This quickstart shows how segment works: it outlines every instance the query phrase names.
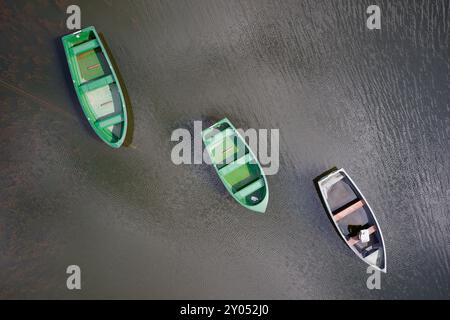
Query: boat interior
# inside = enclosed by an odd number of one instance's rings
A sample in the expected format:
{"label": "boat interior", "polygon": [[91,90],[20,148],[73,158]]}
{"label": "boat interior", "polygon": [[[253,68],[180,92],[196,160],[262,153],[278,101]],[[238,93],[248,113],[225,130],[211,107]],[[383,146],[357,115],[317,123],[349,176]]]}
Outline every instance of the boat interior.
{"label": "boat interior", "polygon": [[124,123],[125,119],[120,92],[117,84],[96,35],[93,31],[87,31],[73,35],[70,48],[75,61],[76,71],[77,77],[76,82],[86,102],[91,107],[87,111],[89,114],[88,118],[93,122],[97,129],[112,143],[117,142],[124,134]]}
{"label": "boat interior", "polygon": [[377,229],[377,224],[372,213],[360,194],[353,186],[352,182],[348,178],[343,172],[336,172],[321,183],[320,187],[325,200],[330,208],[333,220],[339,230],[345,237],[348,245],[354,248],[356,253],[369,264],[376,266],[383,270],[384,267],[384,256],[382,240],[380,233]]}
{"label": "boat interior", "polygon": [[237,136],[235,130],[227,123],[222,122],[212,127],[204,136],[205,143],[213,162],[224,182],[235,196],[243,203],[250,206],[260,203],[266,197],[266,188],[265,181],[259,166],[256,162],[245,143]]}

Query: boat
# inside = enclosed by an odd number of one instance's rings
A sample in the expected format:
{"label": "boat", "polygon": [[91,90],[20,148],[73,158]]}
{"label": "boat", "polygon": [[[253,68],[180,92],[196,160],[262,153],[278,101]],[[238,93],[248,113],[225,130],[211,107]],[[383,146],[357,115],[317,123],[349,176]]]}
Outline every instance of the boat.
{"label": "boat", "polygon": [[225,118],[212,126],[202,131],[202,138],[211,161],[219,177],[227,190],[235,200],[243,206],[256,212],[265,213],[268,203],[269,191],[266,177],[262,168],[255,155],[245,141],[245,140],[229,120]]}
{"label": "boat", "polygon": [[95,28],[89,27],[62,37],[63,44],[71,76],[73,81],[74,87],[83,111],[89,123],[98,136],[108,145],[114,148],[118,148],[122,145],[126,135],[127,127],[127,118],[126,105],[121,87],[106,50]]}
{"label": "boat", "polygon": [[340,235],[350,249],[361,259],[366,263],[376,269],[383,272],[387,273],[386,260],[386,252],[382,232],[373,211],[363,195],[348,174],[342,169],[333,168],[315,179],[316,187],[326,210],[332,222]]}

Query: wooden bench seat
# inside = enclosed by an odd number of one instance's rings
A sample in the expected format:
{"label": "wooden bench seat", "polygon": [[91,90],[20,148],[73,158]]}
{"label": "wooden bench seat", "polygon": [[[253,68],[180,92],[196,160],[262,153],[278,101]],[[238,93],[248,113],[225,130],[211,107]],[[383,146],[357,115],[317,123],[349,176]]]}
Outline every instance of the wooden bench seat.
{"label": "wooden bench seat", "polygon": [[238,199],[244,199],[248,196],[265,186],[264,178],[261,178],[251,183],[242,189],[238,191],[235,195]]}
{"label": "wooden bench seat", "polygon": [[71,49],[74,55],[78,55],[83,53],[97,48],[100,47],[100,44],[98,40],[94,39],[93,39],[73,47]]}
{"label": "wooden bench seat", "polygon": [[115,82],[114,77],[111,75],[106,75],[104,76],[90,81],[82,84],[79,87],[83,93],[84,93],[98,89],[109,85]]}
{"label": "wooden bench seat", "polygon": [[96,122],[99,128],[104,128],[119,124],[125,121],[123,114],[116,114],[118,115],[113,115],[109,117],[99,120]]}
{"label": "wooden bench seat", "polygon": [[334,221],[337,222],[350,214],[354,212],[360,208],[362,208],[365,204],[363,200],[359,200],[359,201],[348,207],[340,211],[334,215],[333,216]]}
{"label": "wooden bench seat", "polygon": [[234,162],[229,163],[224,167],[220,169],[219,168],[219,173],[223,176],[224,176],[231,173],[239,168],[244,165],[251,162],[253,159],[252,155],[249,153],[238,159],[233,161]]}

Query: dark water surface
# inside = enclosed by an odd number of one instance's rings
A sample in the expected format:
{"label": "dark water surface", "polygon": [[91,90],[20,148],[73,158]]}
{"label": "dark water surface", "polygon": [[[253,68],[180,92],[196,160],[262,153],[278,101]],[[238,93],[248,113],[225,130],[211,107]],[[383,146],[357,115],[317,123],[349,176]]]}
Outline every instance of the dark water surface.
{"label": "dark water surface", "polygon": [[[450,298],[449,149],[450,54],[449,47],[449,1],[228,1],[5,1],[0,1],[0,298],[277,298]],[[191,128],[194,120],[217,119],[226,116],[239,128],[280,129],[280,169],[277,175],[269,176],[270,200],[266,215],[255,214],[234,202],[208,165],[175,166],[170,160],[172,130],[182,127]],[[129,145],[118,150],[110,149],[92,133],[74,94],[60,41],[66,30],[66,7],[75,2],[81,6],[83,26],[95,25],[107,41],[128,91],[134,117]],[[381,290],[369,291],[366,286],[366,266],[348,249],[335,232],[322,207],[311,180],[334,165],[346,168],[375,210],[386,241],[389,272],[382,277]],[[82,291],[73,292],[66,289],[66,266],[78,264],[82,271]],[[366,7],[376,2],[382,9],[382,30],[369,31],[366,27]]]}

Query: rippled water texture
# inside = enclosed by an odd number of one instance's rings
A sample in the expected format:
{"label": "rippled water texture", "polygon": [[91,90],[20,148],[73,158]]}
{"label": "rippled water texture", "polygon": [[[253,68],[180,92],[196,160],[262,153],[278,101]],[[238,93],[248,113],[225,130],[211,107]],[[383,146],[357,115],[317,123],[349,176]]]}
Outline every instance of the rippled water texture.
{"label": "rippled water texture", "polygon": [[[200,0],[182,1],[0,1],[0,298],[365,298],[449,298],[450,248],[449,203],[449,1],[376,1],[382,11],[382,30],[367,30],[365,9],[374,1],[261,1]],[[268,177],[270,200],[266,215],[258,215],[238,205],[226,192],[211,168],[205,165],[175,166],[170,159],[172,130],[192,127],[193,121],[217,119],[227,116],[239,128],[280,129],[280,169],[277,175]],[[111,150],[95,136],[81,112],[71,84],[59,36],[66,34],[66,6],[75,3],[81,5],[83,26],[95,25],[107,41],[128,93],[134,119],[125,148]],[[366,267],[340,239],[327,218],[311,180],[334,165],[345,168],[371,203],[383,230],[388,254],[388,274],[382,276],[381,291],[369,291],[366,287]],[[82,291],[73,292],[66,290],[66,266],[77,263],[82,269]]]}

